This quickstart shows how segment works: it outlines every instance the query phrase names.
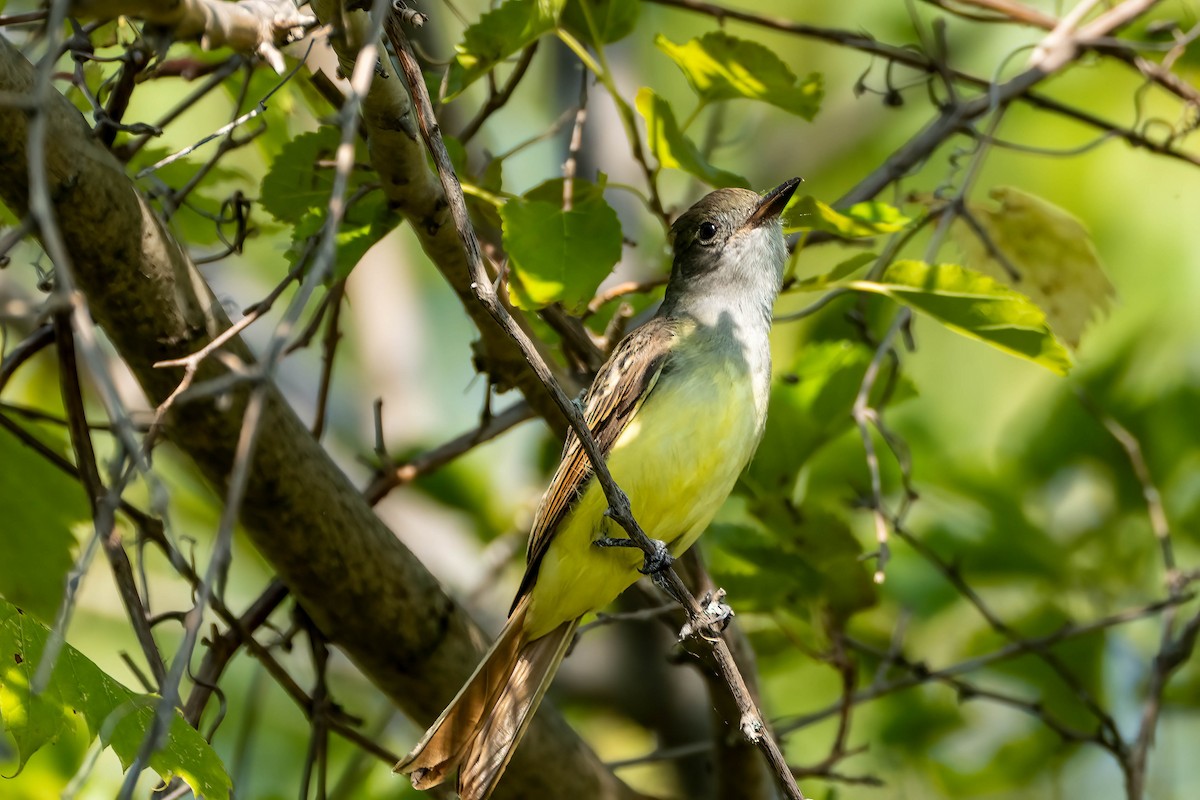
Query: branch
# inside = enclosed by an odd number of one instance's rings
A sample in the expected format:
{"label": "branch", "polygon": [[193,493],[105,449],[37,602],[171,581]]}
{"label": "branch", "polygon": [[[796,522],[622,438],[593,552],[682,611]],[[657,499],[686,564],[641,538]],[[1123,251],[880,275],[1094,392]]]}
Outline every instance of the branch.
{"label": "branch", "polygon": [[461,435],[398,466],[386,468],[375,476],[363,494],[370,505],[375,505],[394,488],[408,484],[422,475],[434,471],[478,445],[487,442],[518,424],[533,417],[533,412],[527,403],[520,402],[482,423],[475,429]]}
{"label": "branch", "polygon": [[70,437],[80,478],[92,511],[94,532],[109,562],[120,598],[153,677],[156,691],[161,687],[166,675],[166,667],[150,629],[147,612],[138,590],[131,565],[115,526],[115,508],[102,481],[91,439],[91,432],[86,419],[82,390],[76,360],[74,336],[69,312],[61,311],[55,315],[54,327],[59,359],[59,377]]}
{"label": "branch", "polygon": [[204,49],[214,49],[225,46],[242,53],[258,53],[279,73],[283,72],[283,57],[277,46],[299,38],[315,21],[313,17],[301,14],[293,0],[178,0],[166,3],[149,0],[74,0],[70,7],[73,15],[80,18],[110,19],[122,16],[139,18],[169,32],[175,40],[200,39]]}
{"label": "branch", "polygon": [[[390,205],[408,221],[422,249],[453,290],[481,334],[481,366],[497,389],[518,388],[536,411],[559,435],[565,431],[565,422],[546,389],[503,329],[475,299],[471,286],[473,279],[453,224],[444,190],[429,166],[418,135],[409,97],[401,81],[394,77],[374,80],[362,104],[362,123],[368,139],[368,151]],[[323,23],[337,23],[330,39],[343,70],[350,69],[366,35],[367,15],[362,11],[345,12],[335,0],[314,0],[310,7]],[[575,388],[567,375],[555,374],[561,383]]]}
{"label": "branch", "polygon": [[776,726],[785,734],[841,714],[846,704],[857,705],[937,680],[969,674],[985,667],[1031,653],[1045,652],[1056,644],[1112,627],[1158,615],[1171,608],[1193,599],[1191,594],[1159,601],[1121,612],[1084,624],[1064,626],[1051,634],[1034,638],[1019,638],[990,653],[937,669],[930,669],[919,661],[916,666],[921,667],[908,675],[888,682],[880,681],[814,712],[794,717]]}
{"label": "branch", "polygon": [[[587,456],[595,478],[603,490],[609,507],[608,514],[650,558],[658,552],[633,516],[628,498],[616,484],[580,411],[564,393],[528,337],[497,296],[484,268],[478,241],[469,219],[464,196],[435,118],[421,70],[406,36],[396,16],[391,14],[385,22],[385,30],[417,106],[417,120],[440,177],[472,279],[471,288],[478,302],[520,349],[526,361],[550,393]],[[736,722],[745,737],[763,752],[789,798],[804,800],[803,795],[734,661],[728,645],[717,635],[711,641],[714,660],[736,701],[741,717]],[[694,628],[702,631],[711,627],[711,618],[687,589],[675,571],[668,567],[654,575],[657,583],[683,606]]]}
{"label": "branch", "polygon": [[[701,670],[711,702],[714,727],[713,743],[716,798],[770,798],[776,796],[769,762],[756,756],[747,738],[732,733],[725,724],[728,720],[737,719],[741,711],[736,698],[729,690],[711,649],[702,643],[698,646],[687,646],[696,642],[695,637],[684,645],[702,664]],[[746,678],[747,688],[754,703],[758,703],[760,698],[755,653],[744,628],[734,620],[722,634],[722,641],[726,643],[735,662]],[[696,595],[710,595],[719,591],[706,569],[698,548],[694,547],[683,556],[681,566],[686,582]]]}
{"label": "branch", "polygon": [[[991,88],[989,80],[946,67],[918,50],[882,43],[865,33],[816,26],[787,19],[727,8],[700,0],[647,0],[653,3],[708,15],[723,23],[726,18],[856,50],[930,74],[936,73],[977,88]],[[1199,166],[1200,158],[1160,142],[1153,141],[1137,131],[1117,125],[1059,101],[1031,91],[1026,91],[1015,96],[1015,100],[1061,115],[1126,141],[1132,146]]]}
{"label": "branch", "polygon": [[[251,539],[330,641],[342,648],[366,675],[414,719],[430,722],[455,693],[481,655],[480,632],[397,537],[379,521],[353,485],[324,452],[272,383],[260,384],[263,395],[260,435],[246,485],[241,519]],[[124,174],[120,163],[97,142],[79,112],[61,95],[49,92],[36,113],[48,131],[42,152],[58,234],[72,260],[73,275],[91,310],[153,404],[160,404],[178,384],[176,372],[153,368],[156,362],[189,356],[229,326],[228,320],[186,256]],[[510,788],[501,787],[498,797],[573,795],[592,798],[630,798],[636,795],[614,778],[558,716],[541,714],[510,768]],[[251,387],[238,380],[225,395],[175,404],[166,417],[166,434],[219,490],[227,480]],[[27,214],[30,197],[28,132],[31,118],[22,108],[0,107],[0,198],[19,215]],[[0,39],[0,97],[29,97],[37,77],[34,69],[8,40]],[[220,359],[206,359],[196,375],[201,382],[230,376]],[[223,349],[247,365],[254,360],[244,342],[234,337]]]}

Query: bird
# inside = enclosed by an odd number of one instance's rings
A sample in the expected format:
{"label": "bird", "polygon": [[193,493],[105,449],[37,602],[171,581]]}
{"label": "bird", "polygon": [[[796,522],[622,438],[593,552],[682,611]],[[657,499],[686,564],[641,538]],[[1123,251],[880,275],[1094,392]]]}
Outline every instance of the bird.
{"label": "bird", "polygon": [[[663,301],[653,317],[624,337],[598,372],[583,400],[583,417],[617,485],[626,492],[636,522],[673,558],[691,546],[715,516],[753,455],[764,430],[770,389],[770,328],[788,251],[780,217],[801,179],[793,177],[762,196],[748,189],[724,188],[709,193],[676,219],[669,231],[674,257]],[[427,789],[442,783],[457,769],[457,790],[462,800],[485,800],[492,793],[562,661],[583,615],[607,605],[639,578],[643,554],[627,536],[606,513],[609,507],[577,437],[569,433],[559,464],[535,514],[527,546],[526,569],[503,630],[463,688],[394,771],[408,774],[415,789]]]}

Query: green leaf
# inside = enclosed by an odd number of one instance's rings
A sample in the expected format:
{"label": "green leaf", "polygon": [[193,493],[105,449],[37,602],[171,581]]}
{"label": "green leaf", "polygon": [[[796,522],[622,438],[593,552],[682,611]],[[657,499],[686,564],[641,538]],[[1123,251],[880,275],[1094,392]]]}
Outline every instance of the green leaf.
{"label": "green leaf", "polygon": [[[809,344],[798,355],[792,368],[780,373],[773,383],[764,437],[744,477],[744,482],[758,498],[773,494],[790,495],[799,471],[820,448],[852,426],[851,410],[874,351],[860,342],[830,341]],[[882,402],[885,392],[891,391],[889,402],[897,402],[916,394],[911,384],[904,378],[892,388],[888,379],[876,381],[871,400],[875,403]]]}
{"label": "green leaf", "polygon": [[[33,753],[73,727],[81,715],[92,738],[100,735],[105,745],[111,746],[126,769],[132,763],[152,721],[158,697],[135,694],[99,669],[95,664],[69,645],[62,646],[47,686],[37,695],[30,691],[50,630],[14,605],[0,599],[0,717],[16,744],[21,768]],[[176,713],[163,747],[150,757],[149,766],[165,779],[178,775],[204,800],[225,800],[231,797],[232,784],[220,759],[203,737]]]}
{"label": "green leaf", "polygon": [[657,95],[649,88],[642,88],[636,98],[637,109],[646,122],[650,150],[664,168],[680,169],[716,187],[749,187],[748,181],[738,175],[715,168],[705,160],[695,145],[681,130],[668,103]]}
{"label": "green leaf", "polygon": [[938,320],[950,329],[1041,365],[1060,375],[1065,375],[1072,365],[1072,357],[1047,326],[1045,313],[1027,297],[1002,285],[990,277],[954,264],[930,265],[916,260],[903,260],[890,264],[878,282],[856,281],[847,284],[850,288],[884,295]]}
{"label": "green leaf", "polygon": [[777,541],[755,526],[717,523],[710,526],[703,537],[709,570],[715,582],[729,593],[739,612],[748,611],[773,612],[802,602],[807,603],[815,601],[819,595],[817,588],[820,576],[815,567],[800,553],[781,551]]}
{"label": "green leaf", "polygon": [[595,290],[620,259],[623,239],[619,218],[603,198],[603,176],[600,186],[580,179],[574,181],[573,207],[569,212],[562,209],[563,180],[557,179],[542,184],[521,197],[510,200],[500,210],[503,226],[503,241],[512,269],[509,284],[510,301],[519,308],[532,310],[558,301],[571,309],[580,307],[593,297]]}
{"label": "green leaf", "polygon": [[[562,15],[561,25],[580,40],[597,44],[606,44],[618,41],[631,33],[636,25],[640,4],[637,0],[567,0]],[[599,41],[593,42],[592,30],[588,23],[589,14]],[[585,3],[587,7],[587,16],[584,11]]]}
{"label": "green leaf", "polygon": [[682,45],[676,44],[660,34],[655,39],[656,45],[677,64],[703,103],[741,98],[759,99],[811,121],[819,109],[823,93],[821,77],[815,72],[800,82],[785,63],[764,46],[716,31]]}
{"label": "green leaf", "polygon": [[1021,276],[1016,281],[990,250],[976,231],[960,219],[953,225],[952,232],[962,251],[965,265],[993,277],[1025,294],[1044,310],[1053,330],[1072,347],[1077,347],[1087,323],[1110,306],[1115,290],[1106,275],[1090,236],[1081,222],[1066,211],[1040,198],[1009,187],[996,187],[989,194],[999,205],[970,203],[968,209],[994,247]]}
{"label": "green leaf", "polygon": [[0,594],[25,608],[42,620],[53,621],[64,591],[65,577],[73,562],[72,549],[76,545],[71,526],[91,519],[83,488],[5,431],[0,431],[0,521]]}
{"label": "green leaf", "polygon": [[464,31],[463,41],[456,47],[457,55],[450,65],[445,84],[445,99],[450,100],[458,96],[470,84],[487,73],[499,63],[555,28],[566,0],[508,0],[499,7],[483,15]]}
{"label": "green leaf", "polygon": [[[318,162],[332,160],[340,143],[341,133],[336,127],[326,126],[317,131],[300,135],[283,147],[262,180],[260,203],[275,219],[292,226],[292,243],[288,250],[289,263],[294,264],[304,250],[307,239],[319,234],[326,221],[335,176],[334,169],[318,167]],[[380,192],[372,192],[349,206],[335,236],[337,251],[331,281],[347,276],[371,247],[392,228],[392,215]],[[361,180],[351,175],[348,196],[354,193]]]}
{"label": "green leaf", "polygon": [[862,238],[897,232],[903,229],[911,221],[895,207],[881,202],[862,202],[840,212],[809,195],[804,195],[789,202],[782,215],[785,233],[813,230],[821,231],[845,238]]}
{"label": "green leaf", "polygon": [[262,179],[259,201],[263,208],[279,221],[295,225],[306,215],[314,211],[326,211],[333,186],[334,169],[317,167],[318,161],[331,161],[335,156],[342,135],[335,126],[323,126],[316,131],[298,135],[282,148],[272,161],[270,169]]}

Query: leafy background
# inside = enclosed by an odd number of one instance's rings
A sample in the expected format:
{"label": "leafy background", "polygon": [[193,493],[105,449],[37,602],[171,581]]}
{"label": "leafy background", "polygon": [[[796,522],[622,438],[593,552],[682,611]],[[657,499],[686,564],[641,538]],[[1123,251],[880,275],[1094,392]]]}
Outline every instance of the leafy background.
{"label": "leafy background", "polygon": [[[983,163],[970,200],[992,233],[1043,202],[1064,249],[1022,256],[1078,266],[1061,280],[1082,292],[1059,307],[1029,289],[1061,340],[1080,343],[1067,378],[1063,346],[1037,333],[1027,359],[1016,358],[941,325],[975,312],[914,300],[916,344],[888,401],[887,424],[907,444],[916,499],[904,527],[949,566],[943,572],[907,542],[895,542],[883,585],[872,583],[870,481],[850,407],[870,356],[855,318],[878,330],[890,317],[903,263],[871,281],[860,252],[929,208],[932,192],[959,179],[969,142],[957,138],[930,160],[883,206],[840,217],[812,200],[788,217],[797,226],[861,237],[856,246],[807,246],[793,264],[799,289],[855,288],[804,320],[776,325],[772,430],[739,491],[701,547],[756,646],[767,708],[782,730],[838,700],[842,676],[821,658],[841,630],[864,647],[855,658],[865,686],[898,634],[904,657],[938,668],[990,653],[1007,644],[947,578],[960,575],[1013,630],[1032,638],[1164,597],[1162,566],[1139,480],[1096,408],[1122,423],[1139,441],[1168,518],[1179,564],[1197,564],[1200,479],[1195,410],[1200,402],[1200,281],[1199,172],[1111,140],[1071,155],[993,148]],[[574,214],[554,215],[569,130],[523,147],[575,101],[579,82],[568,46],[545,38],[527,80],[460,156],[473,206],[509,252],[517,306],[582,305],[616,262],[620,279],[659,277],[667,261],[661,228],[624,186],[644,180],[623,139],[628,118],[646,127],[665,208],[681,211],[711,184],[766,188],[799,174],[810,197],[830,203],[919,129],[931,113],[921,85],[901,70],[892,82],[862,54],[733,23],[718,33],[711,19],[652,4],[592,3],[621,111],[601,87],[592,87]],[[470,359],[474,330],[405,227],[390,232],[384,203],[366,187],[339,234],[338,277],[349,275],[346,335],[331,399],[327,446],[361,485],[367,481],[373,445],[372,398],[384,397],[384,435],[392,455],[421,452],[474,425],[485,396]],[[866,748],[837,766],[840,772],[886,780],[882,789],[803,781],[814,797],[1123,797],[1120,770],[1100,748],[1064,742],[1038,718],[954,686],[926,682],[855,709],[848,745]],[[499,621],[518,572],[513,558],[553,460],[554,442],[539,424],[527,424],[386,498],[378,511],[414,551],[485,620]],[[233,187],[262,200],[257,232],[240,255],[204,268],[222,298],[243,308],[279,282],[321,220],[328,188],[300,169],[331,150],[338,137],[311,91],[296,81],[272,98],[257,145],[232,152],[172,223],[198,252],[219,249],[211,226],[196,210],[213,210]],[[90,532],[82,492],[0,431],[0,594],[46,624],[53,623],[68,566]],[[1161,623],[1155,617],[1072,639],[1053,650],[1075,680],[1066,684],[1035,656],[1011,659],[967,675],[973,687],[1040,702],[1043,714],[1090,735],[1097,722],[1079,699],[1080,688],[1108,709],[1126,737],[1135,730]],[[310,734],[303,716],[244,654],[221,682],[227,704],[212,744],[242,798],[292,797]],[[482,74],[552,28],[554,3],[507,3],[469,31],[435,10],[424,44],[441,57],[468,46],[448,68],[446,130],[467,121],[486,96]],[[653,736],[628,717],[589,700],[586,688],[618,633],[609,627],[568,663],[554,697],[606,759],[634,758],[654,748]],[[1151,765],[1149,797],[1186,798],[1200,780],[1191,745],[1200,734],[1200,671],[1194,658],[1172,677]],[[138,651],[101,559],[83,579],[67,642],[126,688],[139,683],[119,654]],[[4,796],[39,799],[65,791],[101,723],[89,717],[28,758],[17,738],[0,738]],[[759,11],[909,44],[928,36],[935,9],[877,0],[857,4],[760,2]],[[219,502],[183,460],[166,449],[158,457],[174,523],[199,561],[209,553]],[[1139,78],[1099,58],[1044,89],[1109,119],[1131,119]],[[394,750],[404,750],[417,733],[336,653],[329,676],[340,703]],[[946,33],[955,66],[984,76],[1037,35],[1011,26],[978,25],[950,16]],[[998,136],[1065,152],[1094,140],[1095,131],[1018,104],[1004,118]],[[330,758],[336,796],[406,796],[404,783],[335,738]],[[140,169],[227,121],[231,92],[208,96],[133,165]],[[3,401],[62,413],[52,359],[41,355],[6,390]],[[736,35],[767,89],[715,78],[702,58],[675,65],[691,47],[728,48]],[[309,349],[284,362],[279,380],[306,418],[312,413],[319,354]],[[238,542],[226,597],[233,608],[253,600],[270,574],[249,547]],[[836,714],[787,734],[787,755],[798,764],[824,758],[837,727]],[[188,595],[163,559],[146,551],[154,609],[185,607]],[[35,297],[37,253],[25,246],[0,278],[0,292],[19,301]],[[105,750],[75,796],[110,797],[121,779],[120,760]],[[187,86],[163,80],[138,91],[129,118],[152,119]],[[536,240],[543,226],[583,251],[570,283]],[[974,264],[999,279],[969,235],[957,230],[933,262]],[[643,764],[620,774],[648,791],[679,791],[679,775]],[[1156,91],[1141,97],[1143,119],[1173,119],[1178,106]],[[185,180],[203,162],[189,159],[142,181],[144,188]],[[902,503],[901,469],[885,452],[881,464],[888,503]],[[279,657],[304,686],[316,678],[299,647]],[[68,453],[61,429],[34,421],[26,425],[56,452]],[[576,4],[568,4],[562,23],[580,42],[592,38]],[[779,302],[780,316],[803,309],[821,295],[793,290]],[[1197,21],[1194,3],[1164,3],[1158,17]],[[278,80],[260,69],[247,93],[262,97]],[[922,258],[929,230],[913,239],[908,255]],[[1090,310],[1108,296],[1108,281],[1116,294],[1106,314]],[[130,496],[145,506],[152,490],[141,485]],[[462,3],[468,20],[485,10],[480,3]],[[1195,83],[1195,61],[1179,70]]]}

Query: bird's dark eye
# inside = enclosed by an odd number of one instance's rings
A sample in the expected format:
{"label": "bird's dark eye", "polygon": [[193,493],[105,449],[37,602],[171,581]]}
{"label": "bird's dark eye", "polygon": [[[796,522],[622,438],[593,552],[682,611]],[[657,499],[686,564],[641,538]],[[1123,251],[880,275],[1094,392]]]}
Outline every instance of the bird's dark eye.
{"label": "bird's dark eye", "polygon": [[709,243],[715,236],[717,232],[717,228],[715,224],[709,221],[705,221],[700,224],[698,231],[698,238],[701,243]]}

